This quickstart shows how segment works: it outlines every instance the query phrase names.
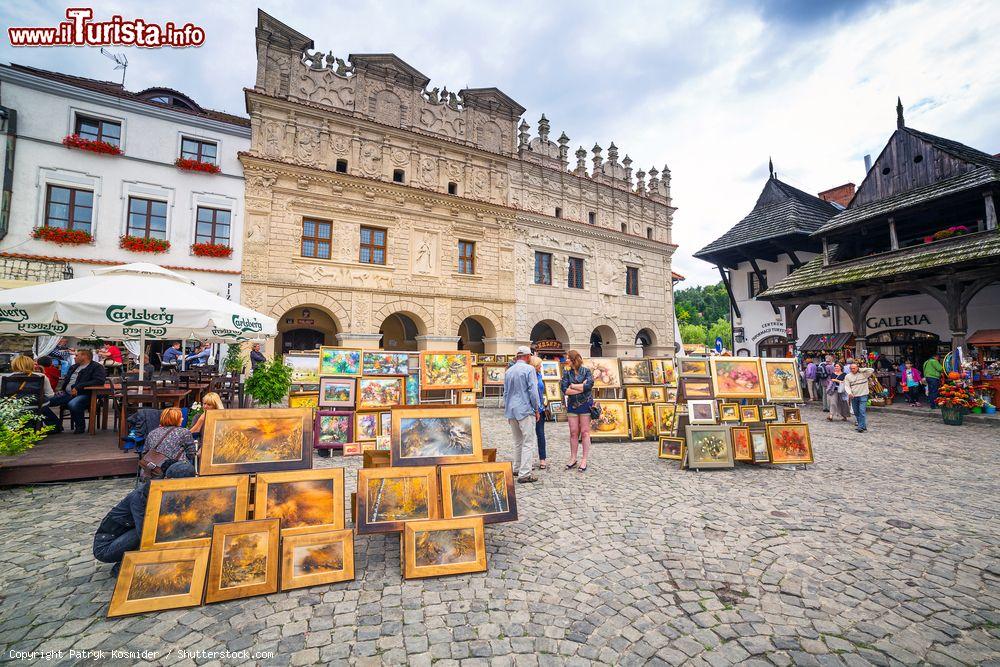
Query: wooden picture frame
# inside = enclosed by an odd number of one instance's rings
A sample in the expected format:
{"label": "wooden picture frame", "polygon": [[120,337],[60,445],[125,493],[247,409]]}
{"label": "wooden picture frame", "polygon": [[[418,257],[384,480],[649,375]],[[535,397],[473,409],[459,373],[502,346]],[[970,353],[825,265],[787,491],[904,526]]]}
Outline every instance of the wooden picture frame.
{"label": "wooden picture frame", "polygon": [[627,401],[620,399],[600,399],[597,403],[600,408],[601,416],[597,419],[591,419],[591,439],[629,439],[629,426],[627,408]]}
{"label": "wooden picture frame", "polygon": [[628,403],[633,404],[643,403],[646,399],[646,394],[645,387],[635,386],[625,387],[625,398]]}
{"label": "wooden picture frame", "polygon": [[199,474],[203,476],[263,472],[312,467],[313,435],[313,410],[309,408],[254,408],[209,410],[204,413],[203,439],[199,455]]}
{"label": "wooden picture frame", "polygon": [[645,439],[649,440],[657,438],[657,424],[654,406],[651,404],[647,403],[642,406],[643,411]]}
{"label": "wooden picture frame", "polygon": [[288,408],[310,409],[318,408],[319,397],[319,393],[310,391],[302,391],[298,392],[289,392],[288,397]]}
{"label": "wooden picture frame", "polygon": [[720,422],[740,422],[740,405],[736,403],[723,402],[719,407],[719,418]]}
{"label": "wooden picture frame", "polygon": [[658,456],[660,459],[675,460],[681,460],[683,453],[683,449],[685,442],[684,438],[677,437],[661,436],[659,440]]}
{"label": "wooden picture frame", "polygon": [[321,410],[316,411],[315,421],[313,430],[314,436],[313,445],[315,449],[341,449],[348,443],[353,442],[355,430],[354,412],[347,410]]}
{"label": "wooden picture frame", "polygon": [[281,567],[280,590],[284,591],[306,587],[348,581],[355,579],[354,558],[354,538],[353,531],[349,529],[330,529],[290,535],[283,530],[281,536]]}
{"label": "wooden picture frame", "polygon": [[205,595],[206,603],[210,603],[275,593],[278,589],[280,528],[278,519],[257,519],[249,521],[214,524]]}
{"label": "wooden picture frame", "polygon": [[687,400],[688,413],[690,424],[701,425],[716,424],[717,418],[716,410],[717,406],[714,400]]}
{"label": "wooden picture frame", "polygon": [[391,411],[381,411],[378,414],[379,427],[378,425],[378,435],[380,436],[387,435],[391,437],[392,429]]}
{"label": "wooden picture frame", "polygon": [[800,408],[786,408],[788,407],[782,409],[782,420],[786,423],[802,423]]}
{"label": "wooden picture frame", "polygon": [[507,367],[503,365],[492,364],[483,366],[483,386],[503,386],[504,384]]}
{"label": "wooden picture frame", "polygon": [[770,463],[770,455],[766,431],[762,429],[751,429],[750,433],[753,456],[753,463],[757,464],[766,463]]}
{"label": "wooden picture frame", "polygon": [[318,356],[318,376],[344,376],[361,377],[363,349],[357,348],[330,346],[320,346]]}
{"label": "wooden picture frame", "polygon": [[473,388],[472,364],[471,353],[464,351],[421,351],[420,356],[420,381],[422,389],[426,391],[448,389],[469,389]]}
{"label": "wooden picture frame", "polygon": [[409,374],[409,354],[405,352],[374,351],[364,350],[362,356],[362,376],[374,377],[379,376],[405,376]]}
{"label": "wooden picture frame", "polygon": [[467,391],[463,391],[459,392],[459,399],[458,404],[467,406],[472,405],[477,405],[476,392],[472,390]]}
{"label": "wooden picture frame", "polygon": [[778,420],[777,406],[770,404],[764,404],[760,406],[760,421],[765,422],[773,422]]}
{"label": "wooden picture frame", "polygon": [[353,377],[320,377],[318,408],[354,408],[356,401],[356,386],[357,379]]}
{"label": "wooden picture frame", "polygon": [[392,411],[392,433],[391,444],[393,466],[420,466],[478,462],[482,460],[482,439],[480,413],[477,406],[463,406],[446,405],[433,407],[400,408]]}
{"label": "wooden picture frame", "polygon": [[420,402],[420,396],[419,373],[410,373],[405,379],[405,401],[406,405],[418,405]]}
{"label": "wooden picture frame", "polygon": [[356,412],[354,415],[355,420],[354,439],[357,442],[363,442],[374,441],[378,437],[379,421],[378,411],[367,411],[365,412]]}
{"label": "wooden picture frame", "polygon": [[617,358],[593,357],[595,358],[583,358],[583,365],[590,369],[594,380],[594,388],[602,389],[609,388],[618,388],[622,386],[621,371]]}
{"label": "wooden picture frame", "polygon": [[560,381],[545,381],[544,384],[546,400],[550,403],[557,403],[563,401],[563,394]]}
{"label": "wooden picture frame", "polygon": [[349,456],[357,456],[362,455],[366,447],[373,446],[367,442],[364,443],[360,442],[353,442],[345,444],[342,450],[342,456],[346,457]]}
{"label": "wooden picture frame", "polygon": [[654,405],[656,424],[657,424],[656,435],[672,437],[676,435],[675,425],[676,423],[676,405],[669,403],[658,403]]}
{"label": "wooden picture frame", "polygon": [[492,354],[480,354],[478,357],[478,365],[487,365],[496,363],[496,355]]}
{"label": "wooden picture frame", "polygon": [[358,377],[357,404],[357,410],[376,409],[384,409],[404,405],[405,390],[404,377]]}
{"label": "wooden picture frame", "polygon": [[320,380],[320,376],[318,372],[318,353],[287,353],[283,355],[283,363],[292,369],[292,374],[291,378],[292,384],[302,385],[303,384],[318,384]]}
{"label": "wooden picture frame", "polygon": [[228,475],[156,480],[150,482],[140,541],[140,550],[148,550],[168,548],[205,547],[210,546],[213,524],[223,522],[244,521],[247,517],[249,498],[249,477],[245,475]]}
{"label": "wooden picture frame", "polygon": [[320,469],[263,473],[256,475],[254,513],[254,519],[279,518],[282,536],[302,534],[322,530],[343,530],[345,523],[344,499],[345,495],[344,468],[320,468]]}
{"label": "wooden picture frame", "polygon": [[483,393],[483,387],[484,383],[483,368],[482,366],[473,366],[473,391],[478,394]]}
{"label": "wooden picture frame", "polygon": [[665,387],[659,386],[649,386],[645,388],[645,395],[646,393],[645,401],[649,403],[660,403],[666,401],[666,391]]}
{"label": "wooden picture frame", "polygon": [[799,402],[803,400],[798,367],[795,358],[762,358],[761,362],[764,381],[766,400],[773,403],[788,402]]}
{"label": "wooden picture frame", "polygon": [[660,359],[650,359],[649,362],[650,368],[651,384],[661,386],[665,385],[665,375],[663,369],[662,364]]}
{"label": "wooden picture frame", "polygon": [[484,522],[480,516],[468,518],[407,522],[401,536],[401,554],[403,577],[409,579],[479,572],[485,572],[487,568]]}
{"label": "wooden picture frame", "polygon": [[401,531],[405,522],[420,521],[438,518],[438,505],[439,493],[437,468],[433,466],[414,467],[361,468],[358,472],[355,524],[355,534],[375,534]]}
{"label": "wooden picture frame", "polygon": [[542,360],[541,365],[542,381],[561,381],[562,375],[559,362],[555,360]]}
{"label": "wooden picture frame", "polygon": [[663,372],[664,380],[663,384],[668,387],[676,387],[677,385],[678,377],[674,359],[660,359],[659,361]]}
{"label": "wooden picture frame", "polygon": [[753,453],[750,430],[749,426],[731,426],[730,431],[734,460],[744,462],[753,462]]}
{"label": "wooden picture frame", "polygon": [[710,378],[709,361],[708,357],[676,357],[677,373],[682,378]]}
{"label": "wooden picture frame", "polygon": [[203,597],[210,550],[208,546],[126,552],[124,555],[107,614],[109,618],[149,612],[199,606]]}
{"label": "wooden picture frame", "polygon": [[628,404],[629,424],[629,429],[632,440],[643,440],[646,438],[645,425],[645,421],[642,404]]}
{"label": "wooden picture frame", "polygon": [[714,398],[712,383],[710,378],[701,378],[681,377],[680,382],[680,386],[684,400],[699,399],[710,399]]}
{"label": "wooden picture frame", "polygon": [[729,427],[725,425],[688,425],[686,429],[687,461],[688,468],[695,469],[734,468],[734,463],[733,453],[730,438]]}
{"label": "wooden picture frame", "polygon": [[482,463],[442,466],[440,470],[443,519],[480,516],[486,524],[517,521],[518,514],[515,490],[515,478],[511,462]]}
{"label": "wooden picture frame", "polygon": [[770,462],[777,465],[798,464],[812,464],[814,460],[808,423],[790,423],[776,424],[772,423],[766,425],[767,440]]}
{"label": "wooden picture frame", "polygon": [[665,387],[665,402],[670,403],[677,403],[678,401],[679,388],[675,386],[671,387],[669,385]]}
{"label": "wooden picture frame", "polygon": [[756,405],[742,405],[740,408],[740,421],[745,424],[753,423],[757,423],[761,421],[759,407]]}
{"label": "wooden picture frame", "polygon": [[764,398],[765,392],[759,357],[722,357],[714,356],[710,358],[711,377],[714,395],[721,398]]}
{"label": "wooden picture frame", "polygon": [[652,379],[650,365],[648,359],[619,359],[620,372],[621,382],[623,386],[634,385],[648,385],[652,383]]}

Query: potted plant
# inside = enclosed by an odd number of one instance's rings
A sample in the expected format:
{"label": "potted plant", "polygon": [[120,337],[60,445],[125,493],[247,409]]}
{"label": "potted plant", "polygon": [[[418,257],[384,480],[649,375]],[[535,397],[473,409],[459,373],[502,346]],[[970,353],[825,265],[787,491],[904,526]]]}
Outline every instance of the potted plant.
{"label": "potted plant", "polygon": [[162,253],[168,251],[170,247],[170,242],[166,240],[161,239],[124,235],[120,237],[120,248],[134,252],[145,253]]}
{"label": "potted plant", "polygon": [[969,228],[963,225],[957,225],[939,231],[931,235],[925,236],[922,241],[926,244],[940,240],[956,236],[960,236],[969,233]]}
{"label": "potted plant", "polygon": [[242,373],[244,366],[244,361],[242,357],[242,350],[238,344],[229,344],[227,353],[223,363],[223,368],[226,373],[235,374]]}
{"label": "potted plant", "polygon": [[57,227],[43,226],[34,228],[32,232],[32,238],[61,245],[81,245],[91,243],[94,237],[88,232],[83,230],[65,229]]}
{"label": "potted plant", "polygon": [[30,400],[26,398],[9,397],[0,399],[0,456],[16,456],[23,453],[45,438],[47,434],[53,430],[52,426],[37,427],[37,422],[41,422],[41,417],[33,412],[30,406]]}
{"label": "potted plant", "polygon": [[186,171],[191,171],[214,174],[220,173],[221,169],[218,165],[210,162],[204,162],[193,159],[177,158],[174,163],[177,168]]}
{"label": "potted plant", "polygon": [[86,139],[76,134],[66,135],[62,142],[67,148],[83,150],[100,154],[111,155],[118,155],[122,154],[120,147],[104,141]]}
{"label": "potted plant", "polygon": [[948,425],[962,425],[965,413],[974,407],[979,406],[979,401],[969,388],[957,381],[950,381],[941,383],[936,403],[941,409],[943,422]]}
{"label": "potted plant", "polygon": [[233,251],[232,247],[226,244],[212,243],[195,243],[191,245],[192,254],[204,257],[227,258],[231,256]]}
{"label": "potted plant", "polygon": [[271,361],[259,364],[245,383],[245,392],[258,403],[265,403],[270,407],[275,403],[281,402],[287,395],[291,386],[292,367],[285,365],[280,356],[276,355]]}

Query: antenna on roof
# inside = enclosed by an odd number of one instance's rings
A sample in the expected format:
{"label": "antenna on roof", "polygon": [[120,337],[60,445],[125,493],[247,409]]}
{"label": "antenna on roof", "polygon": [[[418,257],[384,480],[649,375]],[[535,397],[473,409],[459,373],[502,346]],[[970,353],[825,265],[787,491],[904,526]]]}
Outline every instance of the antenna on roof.
{"label": "antenna on roof", "polygon": [[114,54],[102,47],[99,52],[117,64],[114,70],[122,69],[122,77],[121,86],[124,91],[124,85],[126,73],[128,65],[128,60],[124,53]]}
{"label": "antenna on roof", "polygon": [[769,177],[774,180],[775,176],[773,162],[770,156],[769,157]]}

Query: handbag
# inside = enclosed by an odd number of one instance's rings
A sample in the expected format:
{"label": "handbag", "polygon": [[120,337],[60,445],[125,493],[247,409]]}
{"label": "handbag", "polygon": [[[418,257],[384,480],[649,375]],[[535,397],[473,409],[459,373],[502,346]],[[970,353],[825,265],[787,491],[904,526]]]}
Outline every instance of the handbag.
{"label": "handbag", "polygon": [[140,458],[139,463],[140,470],[145,473],[146,477],[153,479],[161,479],[164,475],[167,468],[175,461],[162,453],[153,449],[147,449]]}
{"label": "handbag", "polygon": [[590,416],[592,420],[599,419],[601,415],[601,411],[600,404],[591,400],[590,411]]}

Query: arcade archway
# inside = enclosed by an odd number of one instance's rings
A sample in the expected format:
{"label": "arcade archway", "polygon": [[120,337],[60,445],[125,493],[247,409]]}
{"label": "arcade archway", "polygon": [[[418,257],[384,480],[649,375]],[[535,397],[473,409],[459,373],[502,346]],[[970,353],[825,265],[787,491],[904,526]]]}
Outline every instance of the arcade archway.
{"label": "arcade archway", "polygon": [[396,312],[389,315],[382,323],[379,329],[381,335],[380,348],[385,350],[400,351],[416,351],[418,347],[417,337],[426,330],[422,321],[413,314],[401,312]]}
{"label": "arcade archway", "polygon": [[278,318],[276,348],[282,355],[292,351],[314,350],[324,345],[337,345],[336,336],[341,330],[335,317],[327,310],[317,305],[303,304],[290,309]]}

